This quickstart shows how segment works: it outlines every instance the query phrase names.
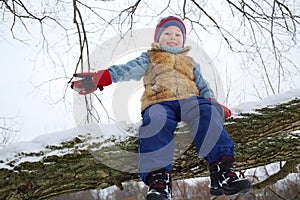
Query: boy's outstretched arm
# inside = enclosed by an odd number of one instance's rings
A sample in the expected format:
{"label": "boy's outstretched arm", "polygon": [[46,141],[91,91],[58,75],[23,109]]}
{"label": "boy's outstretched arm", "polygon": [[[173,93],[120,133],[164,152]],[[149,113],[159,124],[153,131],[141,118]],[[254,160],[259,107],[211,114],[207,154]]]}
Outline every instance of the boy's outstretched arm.
{"label": "boy's outstretched arm", "polygon": [[97,72],[87,72],[77,73],[73,76],[80,79],[71,82],[71,88],[78,92],[79,94],[84,95],[90,94],[98,89],[103,90],[103,87],[109,85],[113,82],[126,81],[133,79],[134,80],[139,80],[143,77],[147,70],[149,61],[149,55],[146,51],[137,58],[132,60],[125,64],[121,65],[113,65],[105,70],[100,70]]}
{"label": "boy's outstretched arm", "polygon": [[125,64],[117,65],[113,65],[108,69],[110,72],[112,80],[114,83],[122,81],[136,80],[140,80],[145,74],[148,68],[149,60],[149,53],[147,52],[143,52],[140,56],[132,60],[131,60]]}

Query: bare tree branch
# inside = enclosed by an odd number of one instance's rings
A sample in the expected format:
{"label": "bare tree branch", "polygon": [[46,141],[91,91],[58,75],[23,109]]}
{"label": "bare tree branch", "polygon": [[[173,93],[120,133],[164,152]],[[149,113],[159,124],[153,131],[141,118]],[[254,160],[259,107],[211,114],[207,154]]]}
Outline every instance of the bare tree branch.
{"label": "bare tree branch", "polygon": [[15,137],[15,134],[19,132],[19,130],[18,130],[12,126],[16,126],[16,125],[13,121],[14,118],[4,117],[0,117],[0,147],[8,144],[14,141]]}

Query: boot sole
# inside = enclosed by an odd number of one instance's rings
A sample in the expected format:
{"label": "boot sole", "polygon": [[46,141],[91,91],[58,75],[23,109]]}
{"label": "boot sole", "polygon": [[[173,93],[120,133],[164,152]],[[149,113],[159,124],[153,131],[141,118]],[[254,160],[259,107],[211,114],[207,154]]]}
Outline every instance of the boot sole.
{"label": "boot sole", "polygon": [[237,191],[228,191],[224,190],[224,194],[227,195],[236,195],[243,194],[247,193],[253,189],[251,188],[244,188],[244,189]]}
{"label": "boot sole", "polygon": [[224,194],[224,192],[222,188],[218,188],[220,189],[216,189],[212,190],[211,188],[210,193],[210,194],[214,196],[219,196]]}
{"label": "boot sole", "polygon": [[210,194],[214,196],[219,196],[224,194],[227,195],[236,195],[243,194],[247,193],[252,190],[252,189],[251,185],[250,187],[244,188],[240,190],[226,190],[222,188],[215,190],[210,190]]}
{"label": "boot sole", "polygon": [[147,195],[146,200],[169,200],[172,198],[169,198],[164,195],[160,195],[150,194],[152,195]]}

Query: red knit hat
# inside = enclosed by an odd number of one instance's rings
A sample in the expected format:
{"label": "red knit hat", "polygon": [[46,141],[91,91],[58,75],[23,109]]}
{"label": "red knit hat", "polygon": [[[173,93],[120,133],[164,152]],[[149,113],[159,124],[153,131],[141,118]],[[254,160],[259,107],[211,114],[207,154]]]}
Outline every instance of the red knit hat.
{"label": "red knit hat", "polygon": [[170,26],[174,26],[178,27],[181,31],[183,35],[183,45],[184,45],[186,38],[186,29],[184,24],[182,20],[176,17],[172,16],[168,16],[168,17],[161,19],[159,23],[157,24],[154,36],[154,41],[157,42],[159,41],[160,36],[165,28],[169,27]]}

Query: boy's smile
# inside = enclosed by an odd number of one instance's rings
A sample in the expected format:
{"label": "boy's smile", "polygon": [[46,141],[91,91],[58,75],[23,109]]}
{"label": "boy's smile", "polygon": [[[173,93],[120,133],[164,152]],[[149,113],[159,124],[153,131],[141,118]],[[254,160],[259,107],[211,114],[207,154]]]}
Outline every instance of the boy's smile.
{"label": "boy's smile", "polygon": [[183,46],[183,35],[180,29],[176,26],[170,26],[163,30],[163,31],[159,39],[159,41],[160,45],[174,47],[178,48],[182,48]]}

